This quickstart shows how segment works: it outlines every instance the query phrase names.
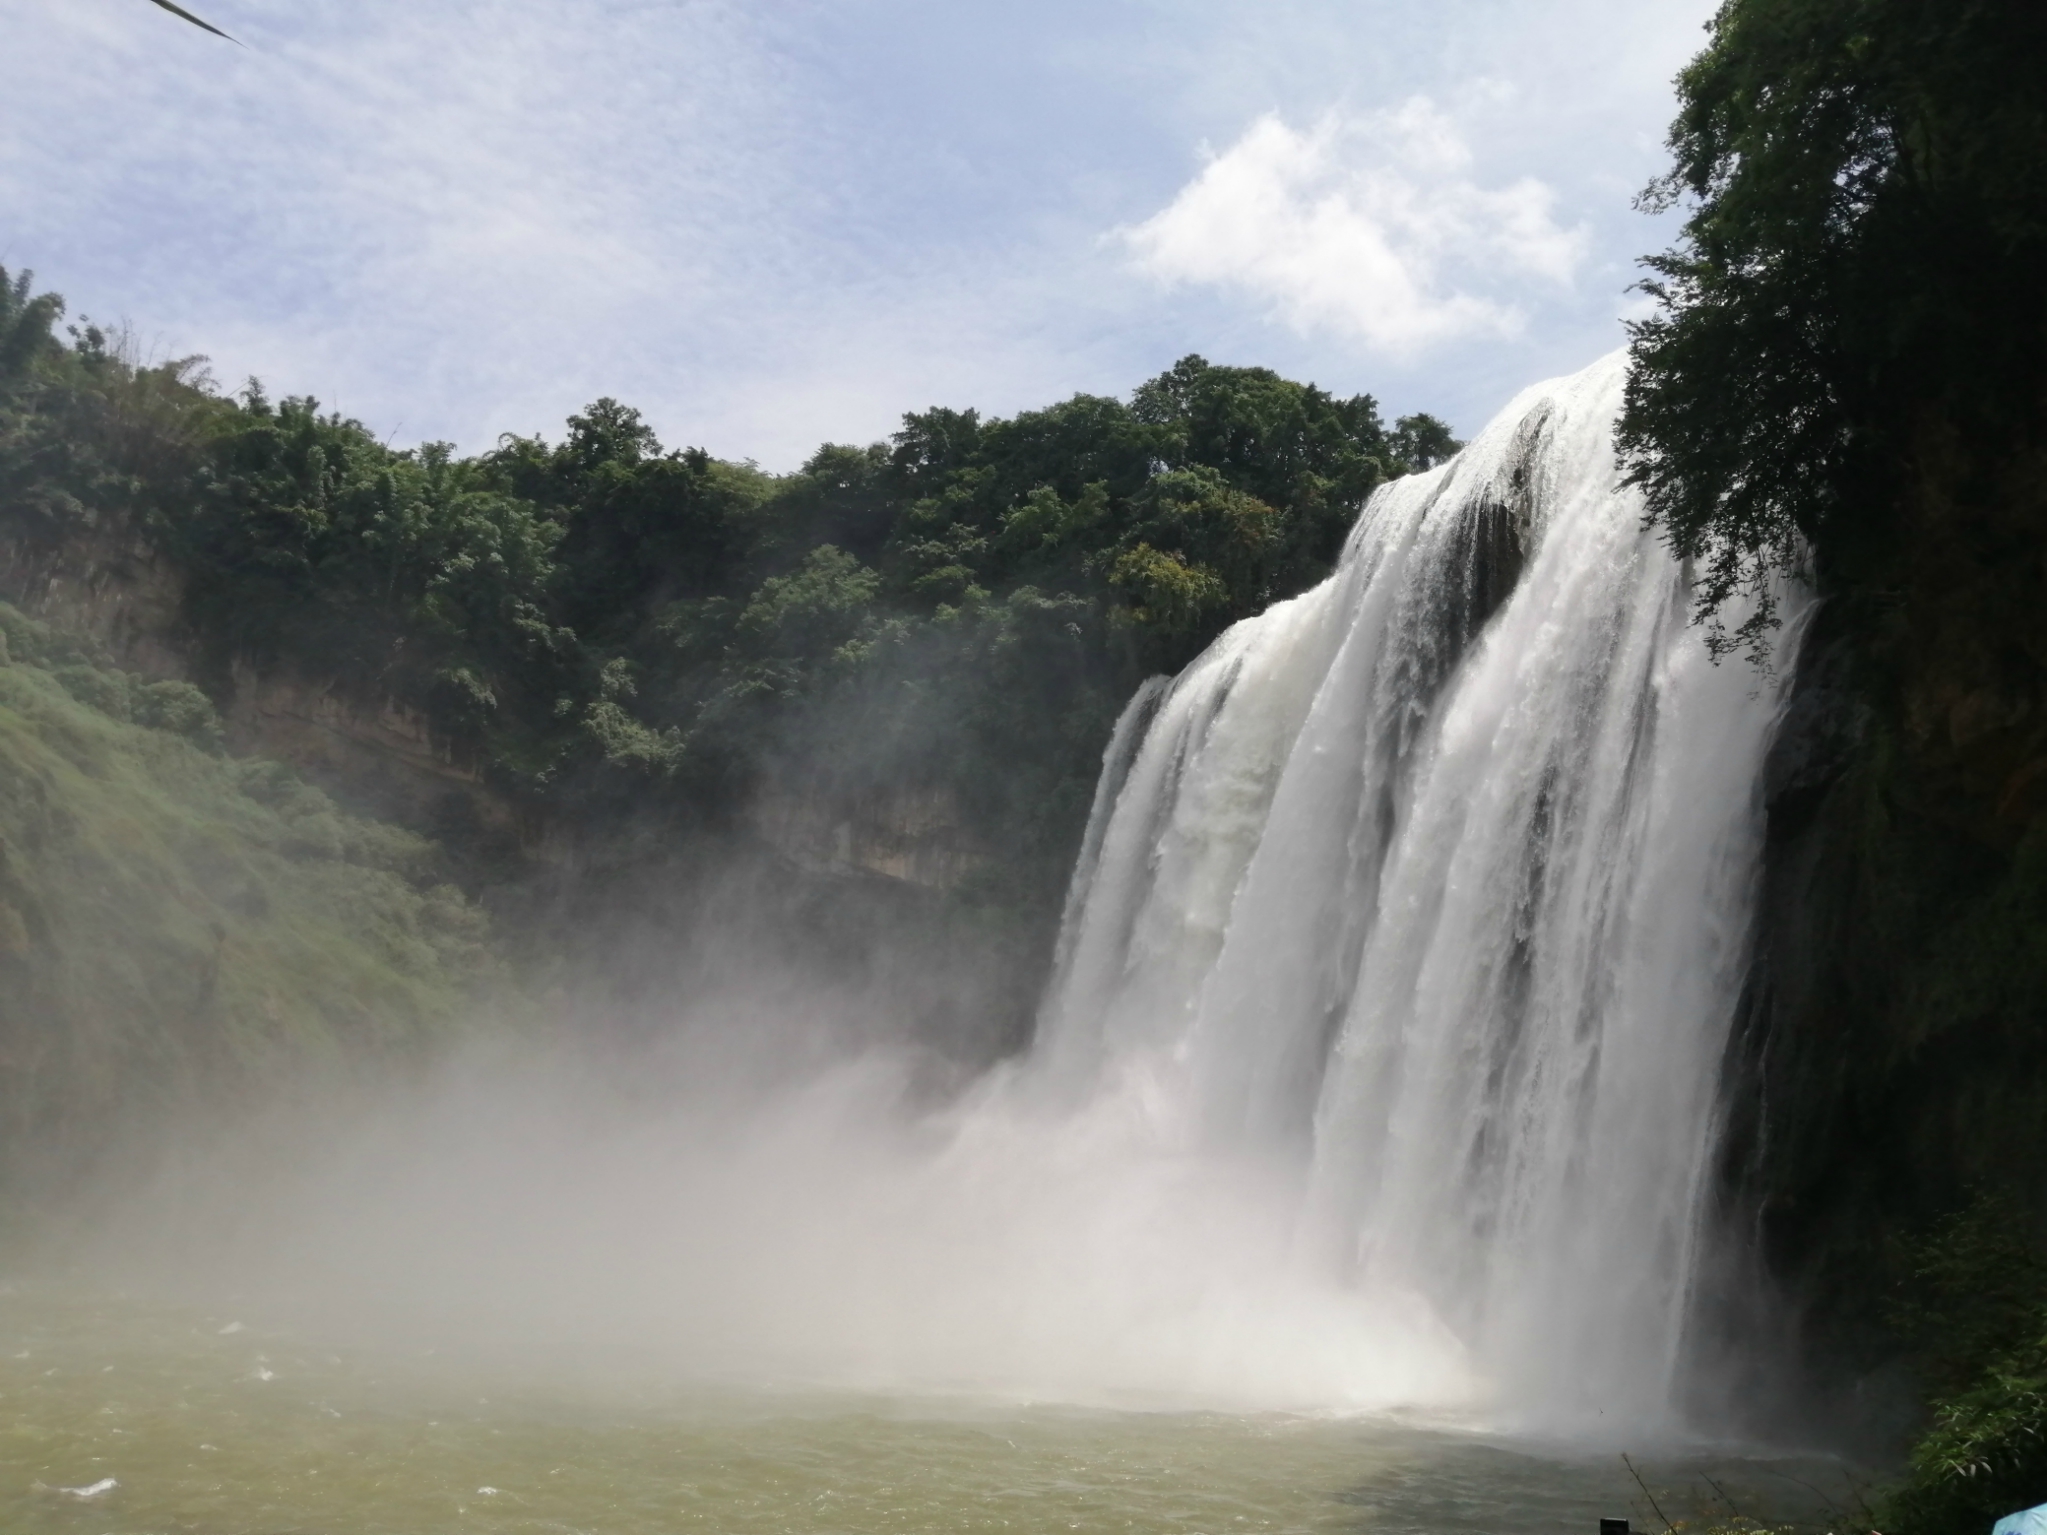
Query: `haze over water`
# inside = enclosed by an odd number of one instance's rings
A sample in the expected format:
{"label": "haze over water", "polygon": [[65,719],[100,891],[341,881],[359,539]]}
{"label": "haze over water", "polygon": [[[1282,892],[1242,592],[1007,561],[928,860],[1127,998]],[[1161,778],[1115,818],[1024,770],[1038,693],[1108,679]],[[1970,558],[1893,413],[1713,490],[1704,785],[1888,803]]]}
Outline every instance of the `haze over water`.
{"label": "haze over water", "polygon": [[[1654,1525],[1643,1495],[1615,1455],[1427,1429],[1376,1416],[1138,1412],[979,1404],[874,1394],[720,1391],[552,1373],[542,1382],[437,1351],[341,1347],[204,1313],[23,1288],[0,1296],[0,1517],[8,1529],[47,1535],[203,1531],[223,1535],[302,1529],[402,1535],[431,1531],[645,1535],[677,1530],[898,1532],[1122,1530],[1136,1532],[1382,1532],[1472,1535],[1587,1529],[1596,1513],[1635,1510],[1638,1528]],[[1636,1459],[1673,1519],[1734,1501],[1744,1513],[1819,1524],[1853,1492],[1839,1468],[1826,1462],[1668,1449]]]}

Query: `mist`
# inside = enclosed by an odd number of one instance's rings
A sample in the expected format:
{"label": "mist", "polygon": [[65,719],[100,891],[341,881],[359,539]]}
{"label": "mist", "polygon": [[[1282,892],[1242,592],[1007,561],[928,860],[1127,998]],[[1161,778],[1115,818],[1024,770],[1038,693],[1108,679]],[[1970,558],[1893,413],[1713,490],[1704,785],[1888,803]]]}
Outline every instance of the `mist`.
{"label": "mist", "polygon": [[1158,1408],[1468,1411],[1480,1397],[1457,1343],[1414,1296],[1360,1294],[1296,1260],[1289,1197],[1275,1174],[1201,1155],[1177,1135],[1158,1083],[1132,1078],[1078,1112],[1046,1107],[1006,1064],[934,1102],[943,1071],[914,1043],[876,1043],[834,1016],[830,996],[796,997],[768,975],[713,1001],[677,1007],[662,1038],[595,1056],[573,1043],[606,1023],[585,1013],[553,1040],[465,1049],[408,1084],[293,1094],[293,1106],[222,1134],[187,1132],[142,1192],[113,1199],[70,1258],[120,1288],[352,1345],[436,1353],[514,1375]]}

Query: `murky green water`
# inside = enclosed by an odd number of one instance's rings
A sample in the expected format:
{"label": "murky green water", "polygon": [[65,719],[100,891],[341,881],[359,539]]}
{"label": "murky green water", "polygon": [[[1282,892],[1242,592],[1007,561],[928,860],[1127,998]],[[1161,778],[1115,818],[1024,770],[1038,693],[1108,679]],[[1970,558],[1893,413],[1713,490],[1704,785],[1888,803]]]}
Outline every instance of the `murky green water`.
{"label": "murky green water", "polygon": [[[1017,1532],[1593,1532],[1598,1515],[1633,1513],[1637,1528],[1660,1527],[1616,1454],[1574,1455],[1379,1420],[1082,1410],[665,1388],[624,1377],[512,1376],[423,1352],[339,1352],[217,1317],[33,1287],[0,1294],[0,1529],[102,1535],[281,1535],[285,1532],[520,1532]],[[1844,1473],[1823,1463],[1652,1454],[1644,1469],[1673,1520],[1729,1497],[1742,1513],[1827,1525],[1826,1496],[1845,1498]]]}

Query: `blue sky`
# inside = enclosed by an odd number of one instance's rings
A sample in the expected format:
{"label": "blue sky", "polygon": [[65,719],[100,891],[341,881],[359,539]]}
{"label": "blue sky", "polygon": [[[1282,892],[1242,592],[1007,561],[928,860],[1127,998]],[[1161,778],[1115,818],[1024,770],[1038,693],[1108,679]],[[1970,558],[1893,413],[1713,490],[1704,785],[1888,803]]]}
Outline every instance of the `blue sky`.
{"label": "blue sky", "polygon": [[1526,382],[1576,368],[1619,343],[1636,257],[1670,236],[1629,201],[1662,163],[1673,73],[1702,42],[1707,0],[1109,0],[998,4],[949,0],[192,0],[248,46],[230,47],[140,0],[7,0],[11,85],[0,101],[0,265],[30,268],[94,320],[127,324],[152,356],[205,352],[224,383],[259,374],[275,392],[311,392],[401,444],[441,437],[475,450],[506,430],[558,435],[563,416],[602,393],[640,405],[666,442],[789,469],[820,442],[885,436],[903,411],[940,403],[1008,414],[1082,390],[1121,394],[1188,351],[1377,396],[1389,415],[1428,409],[1469,434]]}

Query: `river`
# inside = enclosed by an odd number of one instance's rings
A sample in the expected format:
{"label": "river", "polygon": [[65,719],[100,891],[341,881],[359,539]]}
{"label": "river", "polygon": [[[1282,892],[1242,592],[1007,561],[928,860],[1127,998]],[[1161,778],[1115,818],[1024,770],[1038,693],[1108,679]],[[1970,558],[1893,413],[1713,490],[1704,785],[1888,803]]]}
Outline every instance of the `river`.
{"label": "river", "polygon": [[[0,1528],[99,1535],[285,1535],[291,1532],[637,1535],[671,1531],[782,1532],[1128,1531],[1133,1532],[1594,1532],[1598,1516],[1630,1515],[1637,1529],[1662,1529],[1616,1451],[1578,1451],[1381,1416],[1102,1410],[973,1399],[675,1385],[629,1367],[507,1368],[427,1350],[323,1347],[311,1338],[189,1308],[105,1297],[46,1282],[13,1286],[0,1301]],[[1728,1511],[1824,1529],[1853,1479],[1833,1462],[1694,1448],[1635,1457],[1672,1522]]]}

